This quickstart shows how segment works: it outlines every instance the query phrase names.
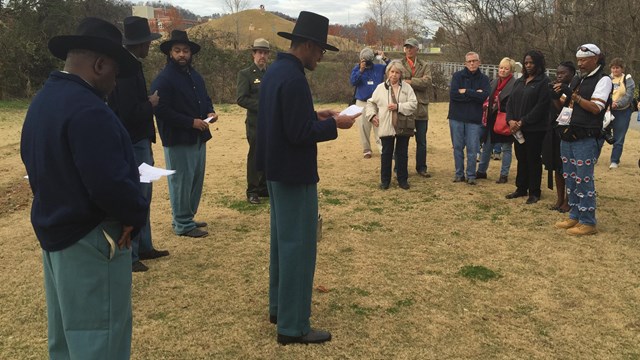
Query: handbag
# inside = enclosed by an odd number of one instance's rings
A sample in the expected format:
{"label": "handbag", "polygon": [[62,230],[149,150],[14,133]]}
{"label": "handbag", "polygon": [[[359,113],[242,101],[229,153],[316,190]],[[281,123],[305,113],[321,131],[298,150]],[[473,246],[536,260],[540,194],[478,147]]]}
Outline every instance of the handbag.
{"label": "handbag", "polygon": [[498,110],[496,114],[496,118],[493,129],[494,133],[507,136],[511,135],[511,133],[510,128],[506,119],[506,113],[501,111],[500,107],[500,103],[498,100]]}
{"label": "handbag", "polygon": [[[409,115],[406,115],[396,110],[395,118],[392,113],[392,120],[395,131],[397,136],[413,136],[415,128],[415,117],[413,114]],[[391,97],[394,104],[399,105],[396,98],[392,87],[390,87]]]}

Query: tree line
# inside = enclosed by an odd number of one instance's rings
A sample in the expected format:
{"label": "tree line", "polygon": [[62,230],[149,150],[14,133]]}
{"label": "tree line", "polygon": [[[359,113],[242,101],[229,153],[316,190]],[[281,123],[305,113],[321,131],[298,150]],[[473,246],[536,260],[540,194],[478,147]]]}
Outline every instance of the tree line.
{"label": "tree line", "polygon": [[561,61],[570,60],[575,61],[576,47],[586,43],[594,43],[602,49],[608,60],[618,56],[627,63],[626,72],[633,73],[634,69],[639,69],[637,57],[637,44],[640,37],[640,3],[634,0],[423,0],[419,0],[421,12],[424,17],[438,23],[440,27],[435,34],[433,41],[444,46],[444,51],[459,60],[463,59],[465,53],[472,50],[480,53],[484,63],[496,63],[503,57],[508,56],[520,61],[523,54],[530,49],[536,49],[544,52],[548,67],[553,67]]}

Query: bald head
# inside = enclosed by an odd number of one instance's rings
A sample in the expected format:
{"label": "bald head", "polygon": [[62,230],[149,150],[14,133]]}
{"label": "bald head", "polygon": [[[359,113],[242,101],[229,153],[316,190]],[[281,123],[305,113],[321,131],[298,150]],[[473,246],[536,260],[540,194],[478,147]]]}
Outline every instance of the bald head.
{"label": "bald head", "polygon": [[72,49],[67,54],[64,70],[70,74],[74,74],[80,77],[95,88],[101,95],[105,97],[112,91],[115,86],[115,80],[119,71],[119,67],[116,61],[110,57],[90,50],[78,49]]}

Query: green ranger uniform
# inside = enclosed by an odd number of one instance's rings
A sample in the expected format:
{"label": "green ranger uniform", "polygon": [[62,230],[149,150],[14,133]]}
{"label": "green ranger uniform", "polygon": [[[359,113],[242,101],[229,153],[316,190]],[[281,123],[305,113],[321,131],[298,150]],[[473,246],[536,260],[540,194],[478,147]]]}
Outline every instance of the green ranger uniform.
{"label": "green ranger uniform", "polygon": [[246,109],[247,109],[246,122],[246,134],[249,145],[249,150],[247,158],[247,189],[246,194],[248,198],[251,194],[263,197],[267,195],[267,190],[265,178],[263,173],[257,170],[256,165],[256,147],[258,107],[260,94],[259,94],[262,78],[266,69],[262,70],[253,62],[249,67],[239,71],[237,79],[237,104]]}

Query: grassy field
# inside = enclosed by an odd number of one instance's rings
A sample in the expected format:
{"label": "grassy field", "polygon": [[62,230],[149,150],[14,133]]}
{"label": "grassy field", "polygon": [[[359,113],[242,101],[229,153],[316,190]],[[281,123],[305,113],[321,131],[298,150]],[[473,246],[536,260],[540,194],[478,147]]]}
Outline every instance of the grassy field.
{"label": "grassy field", "polygon": [[[400,190],[395,183],[385,192],[379,190],[379,154],[368,160],[362,158],[356,129],[340,131],[338,140],[319,144],[320,208],[324,220],[323,237],[319,244],[315,285],[329,291],[314,291],[312,325],[333,332],[334,340],[322,346],[278,346],[275,341],[276,329],[267,319],[269,205],[249,206],[245,200],[245,165],[247,148],[242,110],[234,105],[217,106],[220,116],[209,144],[205,188],[198,219],[209,222],[209,237],[200,240],[174,236],[170,228],[171,218],[166,180],[155,183],[152,207],[152,229],[156,248],[171,250],[171,257],[146,262],[149,272],[133,274],[133,359],[612,359],[640,359],[640,229],[638,214],[640,134],[634,130],[628,134],[620,169],[608,170],[609,145],[605,145],[597,171],[599,235],[575,239],[552,227],[563,215],[547,209],[555,200],[555,191],[543,189],[542,202],[525,206],[524,199],[506,200],[504,195],[514,190],[515,158],[508,185],[494,184],[499,172],[498,161],[492,161],[487,179],[474,186],[452,182],[453,164],[445,102],[430,105],[428,160],[432,179],[418,178],[412,170],[416,145],[410,142],[410,191]],[[20,129],[25,106],[0,106],[0,315],[0,359],[43,359],[47,357],[45,303],[40,249],[29,221],[30,193],[19,154]],[[161,145],[153,146],[158,166],[165,165]]]}

